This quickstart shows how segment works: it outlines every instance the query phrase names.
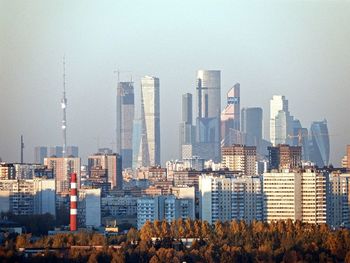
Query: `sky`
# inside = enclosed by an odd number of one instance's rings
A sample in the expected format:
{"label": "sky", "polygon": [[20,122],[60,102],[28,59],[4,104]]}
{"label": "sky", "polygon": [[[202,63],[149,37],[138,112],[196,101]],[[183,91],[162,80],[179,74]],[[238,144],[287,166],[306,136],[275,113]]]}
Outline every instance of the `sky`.
{"label": "sky", "polygon": [[67,117],[68,145],[78,145],[84,164],[88,155],[96,152],[98,147],[115,147],[115,101],[117,78],[116,70],[120,70],[120,80],[134,80],[137,102],[140,94],[140,78],[145,75],[160,77],[161,116],[161,161],[178,158],[178,126],[181,116],[181,94],[188,92],[195,94],[196,74],[197,69],[221,69],[222,108],[226,92],[238,81],[241,85],[241,107],[258,106],[264,109],[264,134],[268,138],[269,101],[273,95],[285,95],[288,100],[291,114],[300,120],[303,126],[309,128],[312,121],[327,119],[331,143],[331,162],[337,166],[345,152],[345,146],[350,143],[349,99],[350,93],[350,1],[292,1],[284,0],[249,1],[210,1],[120,0],[116,1],[50,0],[0,0],[0,156],[4,162],[20,161],[20,134],[24,135],[25,144],[24,161],[31,162],[34,158],[34,147],[40,145],[62,145],[60,100],[62,96],[62,57],[66,56],[66,82],[68,102]]}

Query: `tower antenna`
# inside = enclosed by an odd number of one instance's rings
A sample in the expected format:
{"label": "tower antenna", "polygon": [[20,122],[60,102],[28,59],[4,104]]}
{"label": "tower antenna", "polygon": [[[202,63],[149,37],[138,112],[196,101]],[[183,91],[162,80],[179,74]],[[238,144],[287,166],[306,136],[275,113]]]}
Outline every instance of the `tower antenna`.
{"label": "tower antenna", "polygon": [[66,92],[66,83],[65,64],[65,56],[63,56],[63,96],[61,100],[61,107],[63,111],[63,115],[62,124],[61,128],[62,128],[63,141],[62,156],[62,157],[66,157],[67,144],[66,139],[66,130],[67,126],[66,117],[66,109],[67,105]]}

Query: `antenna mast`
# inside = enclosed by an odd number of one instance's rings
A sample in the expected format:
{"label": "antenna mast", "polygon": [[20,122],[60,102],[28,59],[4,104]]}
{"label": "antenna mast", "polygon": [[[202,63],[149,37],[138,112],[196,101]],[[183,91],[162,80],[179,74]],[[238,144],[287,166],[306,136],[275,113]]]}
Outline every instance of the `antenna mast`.
{"label": "antenna mast", "polygon": [[63,96],[61,100],[61,107],[63,111],[62,127],[61,125],[63,136],[63,144],[62,153],[62,157],[66,157],[67,144],[66,141],[66,129],[67,125],[66,118],[66,109],[67,105],[66,92],[66,83],[65,64],[65,55],[63,58]]}

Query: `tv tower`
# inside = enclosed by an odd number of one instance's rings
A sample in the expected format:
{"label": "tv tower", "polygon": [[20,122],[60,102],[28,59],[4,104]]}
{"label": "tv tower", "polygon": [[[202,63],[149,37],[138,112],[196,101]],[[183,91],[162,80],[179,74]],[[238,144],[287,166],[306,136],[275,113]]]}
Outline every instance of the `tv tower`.
{"label": "tv tower", "polygon": [[63,58],[63,96],[61,100],[61,107],[63,111],[62,127],[61,125],[63,136],[63,142],[62,157],[66,157],[67,146],[66,139],[66,129],[67,125],[66,120],[66,112],[67,102],[66,95],[66,91],[65,87],[66,83],[65,76],[66,78],[65,71],[65,55]]}

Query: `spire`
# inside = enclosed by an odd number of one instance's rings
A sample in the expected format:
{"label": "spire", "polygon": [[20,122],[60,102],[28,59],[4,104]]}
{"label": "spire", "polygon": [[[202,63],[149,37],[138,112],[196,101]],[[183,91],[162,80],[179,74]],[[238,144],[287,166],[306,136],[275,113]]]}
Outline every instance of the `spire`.
{"label": "spire", "polygon": [[63,96],[61,100],[61,107],[63,111],[63,115],[62,124],[61,129],[62,127],[63,140],[62,157],[66,157],[66,150],[67,146],[66,139],[66,129],[67,125],[66,120],[66,109],[67,105],[66,92],[66,83],[65,64],[65,55],[63,58]]}

